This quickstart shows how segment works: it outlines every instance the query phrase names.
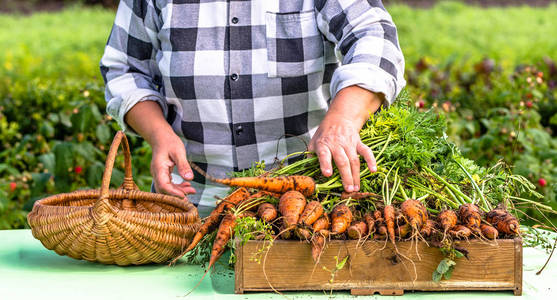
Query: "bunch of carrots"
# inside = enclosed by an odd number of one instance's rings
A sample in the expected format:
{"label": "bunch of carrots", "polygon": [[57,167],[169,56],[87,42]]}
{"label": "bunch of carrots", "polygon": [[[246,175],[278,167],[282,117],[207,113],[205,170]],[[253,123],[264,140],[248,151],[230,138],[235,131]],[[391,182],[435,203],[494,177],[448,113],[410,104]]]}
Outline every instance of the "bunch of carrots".
{"label": "bunch of carrots", "polygon": [[[295,239],[305,241],[311,244],[313,261],[318,262],[327,240],[334,239],[346,239],[361,240],[370,239],[394,242],[417,238],[441,241],[448,239],[467,239],[473,237],[484,239],[495,239],[499,237],[510,237],[520,234],[518,221],[512,214],[501,208],[494,209],[485,214],[475,203],[467,203],[459,206],[458,211],[447,209],[437,214],[430,213],[422,201],[408,198],[396,207],[391,202],[393,195],[400,191],[406,197],[404,191],[398,190],[400,182],[396,173],[392,182],[385,175],[383,196],[367,192],[341,193],[340,201],[331,206],[319,200],[315,193],[315,183],[311,177],[297,175],[276,177],[244,177],[221,179],[214,178],[193,164],[191,165],[210,180],[238,188],[220,202],[206,220],[182,255],[192,250],[210,231],[217,230],[208,266],[209,270],[223,253],[227,244],[232,238],[237,219],[243,217],[257,218],[272,225],[276,229],[274,233],[275,239]],[[367,210],[360,204],[381,202],[374,210]]]}

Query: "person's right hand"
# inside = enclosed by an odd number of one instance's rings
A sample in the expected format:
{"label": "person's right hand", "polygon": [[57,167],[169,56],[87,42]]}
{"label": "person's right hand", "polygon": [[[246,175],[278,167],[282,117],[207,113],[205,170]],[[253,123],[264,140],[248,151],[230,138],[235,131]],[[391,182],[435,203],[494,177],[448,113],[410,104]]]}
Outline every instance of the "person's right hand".
{"label": "person's right hand", "polygon": [[[181,197],[183,197],[187,194],[195,193],[195,189],[191,186],[190,182],[194,176],[187,160],[185,146],[179,137],[172,131],[157,134],[153,139],[151,146],[152,150],[151,173],[153,177],[154,184],[156,191]],[[181,184],[176,184],[171,181],[171,173],[176,165],[179,174],[184,180]]]}

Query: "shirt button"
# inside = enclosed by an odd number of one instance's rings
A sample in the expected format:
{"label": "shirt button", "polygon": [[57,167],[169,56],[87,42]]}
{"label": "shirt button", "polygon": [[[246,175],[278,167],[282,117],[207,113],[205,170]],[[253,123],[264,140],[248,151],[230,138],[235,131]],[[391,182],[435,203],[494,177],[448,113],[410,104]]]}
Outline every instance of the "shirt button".
{"label": "shirt button", "polygon": [[243,132],[243,127],[240,125],[239,124],[236,128],[236,134],[239,135]]}
{"label": "shirt button", "polygon": [[231,75],[230,78],[234,81],[238,80],[238,74],[235,73]]}
{"label": "shirt button", "polygon": [[237,24],[239,21],[240,20],[236,17],[233,17],[231,20],[233,24]]}

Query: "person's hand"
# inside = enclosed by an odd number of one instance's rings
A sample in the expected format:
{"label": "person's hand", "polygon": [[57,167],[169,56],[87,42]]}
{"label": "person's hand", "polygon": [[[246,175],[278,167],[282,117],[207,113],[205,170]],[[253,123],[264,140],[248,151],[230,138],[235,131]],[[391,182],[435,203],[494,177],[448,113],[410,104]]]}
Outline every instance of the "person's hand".
{"label": "person's hand", "polygon": [[[195,189],[191,185],[189,181],[193,180],[193,173],[187,160],[185,147],[182,141],[174,132],[169,123],[165,120],[160,105],[153,101],[144,101],[138,103],[132,107],[125,117],[125,122],[144,138],[151,145],[152,151],[151,171],[156,191],[176,196],[183,197],[187,194],[195,193]],[[172,172],[175,165],[184,182],[180,184],[172,184],[171,177]]]}
{"label": "person's hand", "polygon": [[341,177],[344,190],[348,192],[360,191],[360,159],[358,155],[362,156],[366,162],[370,171],[374,173],[377,169],[375,157],[371,149],[360,140],[359,131],[368,118],[370,113],[376,111],[381,104],[382,100],[378,95],[356,86],[350,86],[339,91],[327,113],[309,144],[308,150],[315,153],[319,160],[321,171],[324,176],[329,177],[333,174],[332,161],[337,167]]}
{"label": "person's hand", "polygon": [[350,120],[343,119],[341,116],[332,116],[325,119],[321,124],[310,142],[308,150],[316,153],[318,157],[322,174],[327,177],[333,175],[332,160],[333,160],[339,171],[345,191],[350,192],[358,191],[360,187],[360,159],[358,154],[364,158],[371,172],[376,172],[376,161],[371,149],[361,142],[359,134],[359,128],[352,125]]}
{"label": "person's hand", "polygon": [[[153,140],[152,145],[152,150],[151,173],[153,177],[154,184],[156,191],[181,197],[183,197],[187,194],[195,193],[195,189],[191,186],[190,182],[194,176],[186,157],[186,151],[183,143],[179,137],[173,132],[166,132],[157,135]],[[172,183],[171,178],[172,169],[176,166],[179,174],[185,180],[179,184]]]}

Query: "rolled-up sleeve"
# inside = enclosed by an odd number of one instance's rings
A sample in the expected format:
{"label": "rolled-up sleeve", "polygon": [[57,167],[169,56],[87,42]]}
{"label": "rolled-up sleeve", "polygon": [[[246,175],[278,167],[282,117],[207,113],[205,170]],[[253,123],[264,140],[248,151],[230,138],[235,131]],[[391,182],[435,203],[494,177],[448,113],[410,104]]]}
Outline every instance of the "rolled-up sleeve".
{"label": "rolled-up sleeve", "polygon": [[332,99],[342,89],[352,85],[356,85],[371,91],[384,94],[386,101],[385,105],[391,104],[405,85],[404,74],[404,58],[398,40],[397,30],[390,15],[386,10],[380,0],[315,0],[315,8],[317,15],[317,22],[320,31],[328,40],[336,44],[335,50],[337,55],[342,58],[342,65],[336,69],[333,75],[330,86]]}
{"label": "rolled-up sleeve", "polygon": [[157,50],[160,46],[156,36],[158,31],[157,16],[157,12],[151,1],[137,0],[122,0],[119,5],[114,24],[107,43],[100,65],[101,73],[106,84],[105,95],[107,103],[107,113],[117,121],[123,130],[134,133],[127,126],[124,120],[125,115],[133,106],[142,101],[156,101],[160,106],[166,118],[168,107],[165,99],[160,92],[160,73],[157,68],[155,56]]}

